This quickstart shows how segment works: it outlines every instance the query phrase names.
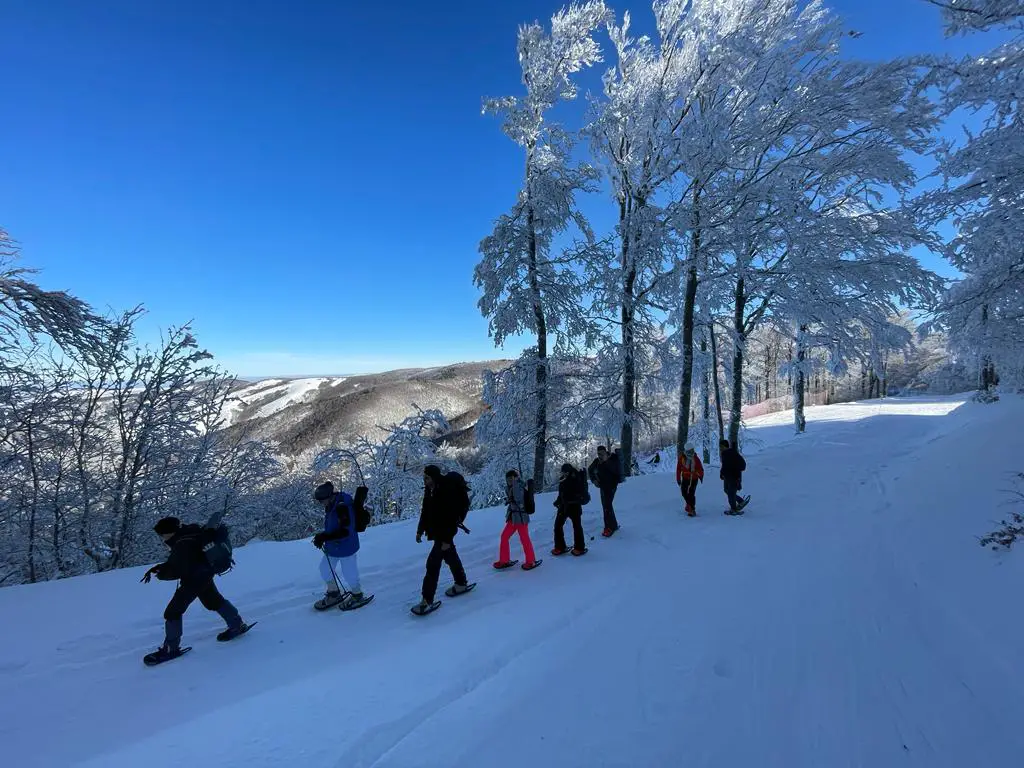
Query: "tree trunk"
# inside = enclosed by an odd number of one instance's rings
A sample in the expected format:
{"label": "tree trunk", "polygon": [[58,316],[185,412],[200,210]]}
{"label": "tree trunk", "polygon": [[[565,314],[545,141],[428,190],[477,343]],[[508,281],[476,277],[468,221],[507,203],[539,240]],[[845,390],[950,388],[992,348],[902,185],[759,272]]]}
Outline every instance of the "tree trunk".
{"label": "tree trunk", "polygon": [[746,299],[744,279],[741,275],[737,280],[734,295],[734,313],[733,320],[734,350],[732,370],[732,403],[728,438],[731,444],[735,446],[739,445],[738,437],[742,418],[742,395],[745,340],[745,325],[744,320]]}
{"label": "tree trunk", "polygon": [[533,478],[537,493],[545,489],[547,406],[547,339],[546,320],[538,277],[538,260],[534,210],[531,203],[528,208],[527,217],[528,247],[528,276],[537,335],[537,356],[535,372],[536,401]]}
{"label": "tree trunk", "polygon": [[714,322],[713,319],[709,326],[709,332],[711,345],[712,363],[712,378],[714,389],[719,439],[725,439],[720,385],[718,375],[718,359],[717,344],[714,329]]}
{"label": "tree trunk", "polygon": [[805,404],[805,394],[806,378],[803,366],[806,358],[804,335],[807,329],[807,325],[800,325],[797,341],[797,361],[796,382],[794,386],[794,414],[796,431],[802,434],[805,430],[806,424],[804,408]]}
{"label": "tree trunk", "polygon": [[[703,447],[703,462],[708,463],[711,459],[711,455],[709,442],[710,434],[709,424],[710,420],[710,369],[705,363],[702,378],[702,404],[703,408],[702,413],[703,423],[702,427]],[[707,337],[706,330],[701,339],[701,350],[703,358],[706,362],[707,356]]]}
{"label": "tree trunk", "polygon": [[693,339],[694,311],[698,280],[697,266],[701,245],[700,214],[699,207],[700,191],[699,187],[694,190],[694,224],[691,234],[691,247],[690,262],[688,267],[684,298],[683,321],[683,367],[681,381],[677,436],[677,450],[681,456],[685,445],[688,439],[693,366]]}
{"label": "tree trunk", "polygon": [[636,392],[636,372],[634,322],[635,318],[635,299],[634,294],[636,274],[632,251],[632,213],[634,206],[638,207],[643,204],[628,198],[620,203],[620,229],[622,233],[622,245],[621,262],[623,273],[623,292],[621,312],[621,333],[623,353],[623,384],[622,407],[623,419],[620,435],[620,452],[621,470],[624,476],[631,476],[634,435],[632,419],[635,406]]}

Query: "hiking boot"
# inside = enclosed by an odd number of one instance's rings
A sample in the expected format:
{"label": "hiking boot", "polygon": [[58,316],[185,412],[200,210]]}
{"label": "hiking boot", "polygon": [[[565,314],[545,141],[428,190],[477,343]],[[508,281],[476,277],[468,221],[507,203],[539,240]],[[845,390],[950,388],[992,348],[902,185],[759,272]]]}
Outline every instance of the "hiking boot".
{"label": "hiking boot", "polygon": [[569,551],[567,547],[556,547],[550,551],[553,556],[559,556],[563,555]]}
{"label": "hiking boot", "polygon": [[343,594],[340,590],[334,589],[328,589],[323,597],[314,603],[314,608],[318,610],[325,610],[339,604],[343,601]]}
{"label": "hiking boot", "polygon": [[588,550],[585,547],[581,549],[577,548],[573,548],[571,551],[571,555],[578,557],[586,554]]}
{"label": "hiking boot", "polygon": [[466,592],[470,591],[471,587],[467,584],[455,584],[447,590],[446,593],[450,592],[452,596],[462,594]]}
{"label": "hiking boot", "polygon": [[365,601],[363,592],[350,592],[340,602],[339,606],[341,610],[348,610],[359,605]]}

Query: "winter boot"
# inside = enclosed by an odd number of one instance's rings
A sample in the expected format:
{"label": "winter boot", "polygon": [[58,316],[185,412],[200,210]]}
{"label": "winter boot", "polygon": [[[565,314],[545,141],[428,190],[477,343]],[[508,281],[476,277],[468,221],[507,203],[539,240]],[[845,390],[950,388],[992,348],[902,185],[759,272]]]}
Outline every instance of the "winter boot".
{"label": "winter boot", "polygon": [[248,624],[243,622],[241,625],[234,627],[230,627],[217,635],[217,640],[220,642],[225,642],[230,641],[248,632],[256,623]]}
{"label": "winter boot", "polygon": [[588,549],[585,547],[581,549],[574,548],[570,551],[572,555],[578,557],[583,555],[587,553]]}
{"label": "winter boot", "polygon": [[190,648],[171,647],[165,644],[161,646],[158,650],[144,656],[144,663],[148,666],[153,666],[175,659],[192,649]]}
{"label": "winter boot", "polygon": [[340,610],[347,611],[356,609],[362,607],[367,604],[373,599],[373,595],[366,596],[361,592],[350,592],[341,602],[339,606]]}
{"label": "winter boot", "polygon": [[335,589],[328,588],[323,597],[314,603],[314,609],[322,611],[337,605],[343,601],[344,595],[339,589]]}
{"label": "winter boot", "polygon": [[554,556],[560,556],[565,554],[569,551],[568,548],[562,547],[556,547],[551,550],[551,554]]}

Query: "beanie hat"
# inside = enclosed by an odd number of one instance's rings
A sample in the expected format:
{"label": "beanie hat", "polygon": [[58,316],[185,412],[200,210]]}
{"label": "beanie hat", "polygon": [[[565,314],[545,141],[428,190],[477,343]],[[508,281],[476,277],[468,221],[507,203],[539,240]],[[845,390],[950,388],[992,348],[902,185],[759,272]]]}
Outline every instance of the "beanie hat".
{"label": "beanie hat", "polygon": [[688,441],[684,446],[684,453],[691,453],[695,451],[695,447],[693,443]]}
{"label": "beanie hat", "polygon": [[435,480],[440,480],[442,475],[440,468],[436,465],[431,464],[424,467],[424,475],[427,475],[431,477]]}
{"label": "beanie hat", "polygon": [[175,517],[164,517],[155,524],[153,530],[159,535],[172,534],[177,532],[180,528],[181,523],[179,519]]}
{"label": "beanie hat", "polygon": [[574,469],[573,465],[569,463],[564,463],[561,468],[562,473],[568,473],[573,471]]}
{"label": "beanie hat", "polygon": [[323,501],[332,498],[335,492],[334,485],[330,482],[326,482],[316,487],[314,494],[314,499],[317,501]]}

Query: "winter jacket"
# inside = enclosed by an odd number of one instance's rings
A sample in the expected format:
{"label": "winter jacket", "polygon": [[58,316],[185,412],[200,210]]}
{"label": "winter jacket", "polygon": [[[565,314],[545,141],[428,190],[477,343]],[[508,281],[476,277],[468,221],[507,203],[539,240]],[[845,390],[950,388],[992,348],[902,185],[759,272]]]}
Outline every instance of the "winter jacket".
{"label": "winter jacket", "polygon": [[720,478],[724,480],[728,479],[733,480],[739,480],[742,474],[746,469],[746,462],[737,449],[730,447],[721,453],[721,463]]}
{"label": "winter jacket", "polygon": [[580,486],[587,481],[582,479],[580,475],[574,471],[574,472],[559,482],[558,489],[558,495],[555,501],[555,507],[559,509],[563,509],[567,512],[578,511],[582,512],[585,488]]}
{"label": "winter jacket", "polygon": [[326,509],[324,524],[324,553],[334,558],[348,557],[357,553],[360,547],[358,532],[356,532],[353,499],[349,494],[341,492],[336,494],[332,502]]}
{"label": "winter jacket", "polygon": [[458,494],[448,477],[442,476],[435,484],[433,489],[424,488],[424,496],[416,535],[426,535],[428,540],[449,543],[453,543],[460,522],[458,513],[459,507]]}
{"label": "winter jacket", "polygon": [[167,561],[158,566],[155,574],[158,579],[169,581],[178,580],[187,585],[199,585],[212,579],[214,574],[201,548],[211,540],[209,533],[201,525],[189,524],[180,527],[173,537],[167,542],[170,548],[170,552]]}
{"label": "winter jacket", "polygon": [[606,489],[614,488],[621,482],[621,470],[619,460],[617,454],[611,454],[603,463],[599,458],[595,459],[588,468],[588,473],[592,483],[599,488]]}
{"label": "winter jacket", "polygon": [[703,480],[704,474],[704,469],[699,457],[694,453],[691,460],[688,461],[685,453],[681,453],[677,461],[676,476],[676,483],[682,485],[691,485]]}
{"label": "winter jacket", "polygon": [[514,477],[511,482],[506,484],[506,499],[507,505],[506,522],[518,525],[522,524],[528,525],[530,521],[530,516],[525,509],[525,485],[519,477]]}

